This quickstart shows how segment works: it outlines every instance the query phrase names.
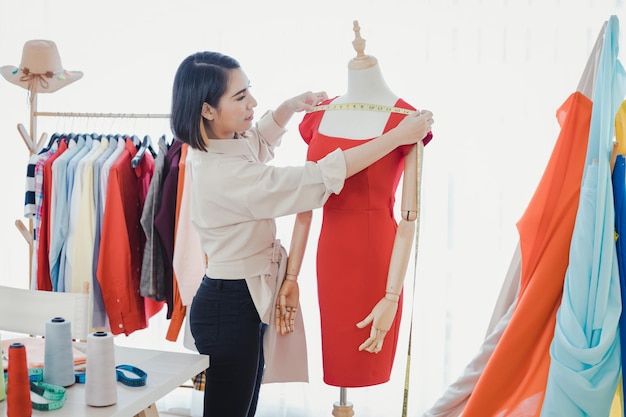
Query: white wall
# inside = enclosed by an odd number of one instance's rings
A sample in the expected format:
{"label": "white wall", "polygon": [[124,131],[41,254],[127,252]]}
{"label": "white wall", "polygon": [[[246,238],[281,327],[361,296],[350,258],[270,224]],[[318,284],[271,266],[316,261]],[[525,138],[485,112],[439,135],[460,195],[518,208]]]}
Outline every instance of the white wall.
{"label": "white wall", "polygon": [[[252,82],[252,92],[259,102],[257,114],[304,90],[326,90],[331,97],[345,90],[347,62],[354,56],[352,22],[359,19],[367,53],[377,57],[390,88],[416,107],[430,109],[435,113],[434,139],[425,152],[414,335],[424,356],[411,359],[420,381],[411,387],[410,415],[419,415],[459,373],[479,346],[518,237],[515,224],[523,212],[539,180],[557,136],[556,109],[576,87],[593,44],[603,22],[612,14],[624,17],[623,0],[536,1],[478,0],[295,1],[291,0],[239,1],[144,0],[95,2],[75,0],[0,0],[0,65],[18,65],[25,40],[40,38],[56,41],[66,69],[84,71],[84,78],[54,94],[39,94],[39,111],[126,113],[168,113],[173,75],[181,60],[197,50],[218,50],[238,59]],[[0,213],[0,282],[26,286],[28,277],[28,247],[13,224],[23,218],[24,178],[28,153],[16,129],[18,122],[28,127],[29,110],[26,91],[0,79],[0,135],[4,147],[0,175],[3,180]],[[149,133],[155,138],[164,133],[171,137],[166,121],[39,118],[39,133],[74,130]],[[302,300],[311,348],[312,389],[304,389],[308,409],[329,410],[339,391],[321,385],[315,295]],[[298,115],[292,121],[276,164],[301,163],[306,149],[297,133]],[[387,398],[386,387],[376,387],[360,393],[355,389],[349,395],[361,417],[376,411],[379,396]],[[178,349],[162,340],[163,323],[156,323],[126,342]],[[406,350],[400,349],[393,382],[394,415],[401,405]],[[279,221],[282,240],[288,246],[293,218]],[[314,275],[303,276],[304,294],[314,294]],[[315,241],[307,249],[308,271],[312,271]],[[408,334],[409,311],[407,306],[405,328]]]}

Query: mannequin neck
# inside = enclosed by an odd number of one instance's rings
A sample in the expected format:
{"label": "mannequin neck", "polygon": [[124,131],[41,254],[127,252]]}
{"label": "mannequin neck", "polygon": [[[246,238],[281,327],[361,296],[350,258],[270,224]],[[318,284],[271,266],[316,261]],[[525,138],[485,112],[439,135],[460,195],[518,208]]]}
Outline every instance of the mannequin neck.
{"label": "mannequin neck", "polygon": [[355,68],[349,66],[348,73],[348,85],[347,92],[341,98],[341,102],[364,102],[374,104],[386,104],[397,101],[397,97],[388,87],[382,75],[379,65],[375,64],[366,68]]}
{"label": "mannequin neck", "polygon": [[[389,113],[384,111],[379,112],[363,110],[356,110],[352,111],[325,111],[318,128],[321,133],[328,136],[362,140],[376,137],[382,133],[389,119]],[[396,105],[398,97],[390,91],[382,76],[379,66],[374,63],[374,65],[362,66],[348,65],[348,88],[346,93],[332,101],[337,104],[346,103],[363,103],[390,106]]]}

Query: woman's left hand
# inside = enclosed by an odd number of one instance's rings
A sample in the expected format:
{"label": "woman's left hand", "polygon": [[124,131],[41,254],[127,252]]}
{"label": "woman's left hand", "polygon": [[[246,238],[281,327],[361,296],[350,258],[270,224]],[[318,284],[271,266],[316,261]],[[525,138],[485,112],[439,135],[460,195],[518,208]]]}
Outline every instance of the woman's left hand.
{"label": "woman's left hand", "polygon": [[299,287],[297,281],[285,279],[281,286],[277,299],[275,318],[276,332],[283,335],[294,332],[294,325],[299,303]]}

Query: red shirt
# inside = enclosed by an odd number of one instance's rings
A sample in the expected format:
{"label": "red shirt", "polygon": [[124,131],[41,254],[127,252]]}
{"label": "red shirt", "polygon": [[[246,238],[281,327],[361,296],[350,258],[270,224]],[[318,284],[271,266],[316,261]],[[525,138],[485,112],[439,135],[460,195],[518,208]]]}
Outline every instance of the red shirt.
{"label": "red shirt", "polygon": [[50,211],[50,203],[52,195],[52,164],[67,148],[67,144],[64,140],[60,142],[58,150],[44,163],[43,172],[43,193],[41,211],[41,219],[38,228],[38,232],[37,267],[36,271],[37,281],[37,289],[42,290],[53,291],[51,280],[49,259],[50,227],[49,219]]}
{"label": "red shirt", "polygon": [[111,167],[109,172],[105,211],[103,216],[102,231],[97,271],[97,278],[101,288],[105,307],[112,334],[130,333],[147,327],[147,320],[145,312],[144,299],[140,294],[139,289],[145,235],[139,223],[145,199],[145,181],[149,180],[154,170],[154,161],[151,155],[145,154],[137,168],[132,168],[131,161],[137,151],[131,140],[127,140],[125,149]]}

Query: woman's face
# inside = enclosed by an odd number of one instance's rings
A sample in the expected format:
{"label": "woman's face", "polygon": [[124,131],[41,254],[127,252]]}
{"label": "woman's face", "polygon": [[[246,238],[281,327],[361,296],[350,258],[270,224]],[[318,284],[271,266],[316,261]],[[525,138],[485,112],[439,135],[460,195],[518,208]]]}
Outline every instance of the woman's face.
{"label": "woman's face", "polygon": [[216,109],[206,103],[203,107],[202,115],[208,120],[210,133],[209,134],[210,138],[221,139],[230,139],[234,138],[236,133],[247,131],[251,128],[254,114],[253,108],[257,106],[257,102],[250,93],[249,88],[249,81],[242,69],[238,68],[229,71],[229,79],[228,86],[224,95],[220,98],[218,108]]}

